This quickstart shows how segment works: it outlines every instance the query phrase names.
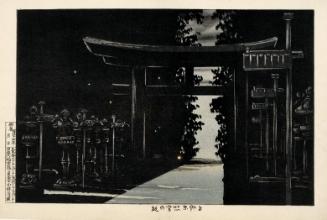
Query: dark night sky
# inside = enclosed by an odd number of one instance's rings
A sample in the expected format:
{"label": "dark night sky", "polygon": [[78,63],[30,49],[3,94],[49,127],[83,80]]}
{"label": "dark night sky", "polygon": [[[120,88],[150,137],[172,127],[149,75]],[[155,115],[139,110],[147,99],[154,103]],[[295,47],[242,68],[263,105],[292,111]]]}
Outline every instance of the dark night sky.
{"label": "dark night sky", "polygon": [[[109,97],[108,87],[111,83],[112,73],[117,71],[106,67],[101,60],[88,52],[81,38],[88,36],[97,37],[114,41],[151,44],[174,44],[174,37],[176,26],[176,15],[179,11],[167,10],[20,10],[18,14],[18,45],[17,102],[17,117],[21,117],[27,110],[26,108],[42,99],[46,101],[53,111],[57,111],[64,107],[80,107],[101,102]],[[280,37],[278,48],[283,48],[285,24],[281,17],[283,11],[239,11],[242,18],[240,25],[245,41],[253,41],[275,36]],[[305,64],[294,71],[299,71],[298,77],[304,77],[302,81],[312,83],[313,60],[313,12],[303,11],[296,11],[293,26],[293,49],[304,49],[305,59],[301,61]],[[73,74],[76,69],[78,74]],[[89,81],[92,86],[88,86]]]}
{"label": "dark night sky", "polygon": [[[88,52],[81,38],[90,36],[125,42],[157,44],[170,44],[174,43],[175,26],[175,12],[169,11],[159,11],[155,13],[151,11],[105,10],[56,10],[28,11],[24,10],[18,12],[18,78],[17,105],[18,115],[26,111],[26,107],[43,99],[57,111],[64,107],[88,107],[93,100],[105,99],[108,95],[107,84],[111,85],[110,77],[113,70],[104,65],[102,61]],[[93,86],[86,86],[90,82]],[[74,75],[74,70],[79,71]]]}

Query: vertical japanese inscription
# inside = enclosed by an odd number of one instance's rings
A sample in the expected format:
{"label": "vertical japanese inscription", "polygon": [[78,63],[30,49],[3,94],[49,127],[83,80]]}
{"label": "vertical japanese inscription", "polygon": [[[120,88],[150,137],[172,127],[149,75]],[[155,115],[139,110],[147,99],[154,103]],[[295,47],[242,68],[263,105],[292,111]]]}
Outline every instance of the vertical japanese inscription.
{"label": "vertical japanese inscription", "polygon": [[16,189],[16,137],[16,123],[14,122],[6,122],[5,125],[5,162],[5,171],[6,175],[5,180],[5,201],[11,203],[15,203]]}

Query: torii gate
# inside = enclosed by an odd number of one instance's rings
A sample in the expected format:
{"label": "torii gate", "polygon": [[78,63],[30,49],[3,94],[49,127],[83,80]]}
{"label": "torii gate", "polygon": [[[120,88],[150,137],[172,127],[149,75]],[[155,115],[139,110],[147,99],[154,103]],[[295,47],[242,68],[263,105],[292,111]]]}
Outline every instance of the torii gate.
{"label": "torii gate", "polygon": [[[228,63],[239,63],[243,61],[243,71],[271,70],[282,69],[286,70],[286,138],[285,142],[286,150],[286,203],[291,205],[291,186],[292,142],[292,65],[293,59],[303,57],[302,51],[292,51],[291,46],[291,27],[292,13],[284,13],[284,19],[286,22],[286,45],[284,50],[262,50],[269,48],[275,48],[278,38],[274,37],[256,42],[233,44],[223,44],[215,46],[189,47],[191,46],[166,46],[134,44],[115,42],[86,36],[83,40],[89,52],[103,59],[104,63],[108,65],[130,69],[130,80],[129,90],[131,98],[131,146],[134,151],[140,147],[135,143],[136,135],[136,121],[142,122],[143,129],[142,144],[143,156],[145,156],[145,124],[146,116],[143,107],[142,100],[142,96],[154,94],[157,95],[179,95],[183,94],[202,95],[222,95],[224,88],[211,86],[194,86],[193,81],[194,67],[200,67],[217,66]],[[233,92],[234,102],[234,149],[236,150],[239,145],[247,145],[247,140],[246,136],[241,128],[247,129],[247,119],[238,120],[245,116],[239,112],[239,106],[243,101],[239,97],[247,82],[247,75],[238,69],[234,73],[234,88]],[[147,67],[186,67],[186,72],[184,79],[184,85],[179,87],[166,85],[160,86],[147,85],[145,79]],[[116,84],[112,86],[126,88],[126,85]]]}
{"label": "torii gate", "polygon": [[[83,39],[88,50],[93,54],[102,58],[105,64],[119,67],[130,68],[131,72],[131,82],[129,86],[131,99],[131,139],[132,149],[136,149],[135,142],[135,131],[136,117],[145,117],[143,106],[141,102],[142,95],[180,95],[184,94],[203,95],[222,95],[224,87],[202,86],[194,86],[193,81],[194,67],[218,66],[222,64],[231,63],[238,63],[243,52],[266,48],[275,46],[278,39],[275,37],[256,42],[235,44],[227,44],[215,46],[192,47],[186,46],[167,46],[128,44],[87,37]],[[185,67],[184,85],[179,87],[166,85],[160,86],[147,85],[144,79],[146,74],[146,67],[166,67],[169,66]],[[113,84],[115,88],[119,87],[123,90],[127,85]],[[235,97],[238,95],[235,92]],[[145,139],[142,143],[145,144]]]}

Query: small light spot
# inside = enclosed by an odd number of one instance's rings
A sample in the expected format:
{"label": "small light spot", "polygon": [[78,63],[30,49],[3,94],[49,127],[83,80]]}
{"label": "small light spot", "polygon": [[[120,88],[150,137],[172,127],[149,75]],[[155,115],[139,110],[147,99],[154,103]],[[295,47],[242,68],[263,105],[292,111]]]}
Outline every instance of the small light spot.
{"label": "small light spot", "polygon": [[90,82],[86,85],[91,86],[91,83]]}
{"label": "small light spot", "polygon": [[76,75],[78,71],[77,70],[73,70],[73,74]]}
{"label": "small light spot", "polygon": [[112,104],[112,100],[109,100],[109,104]]}
{"label": "small light spot", "polygon": [[159,81],[161,78],[160,76],[157,77]]}

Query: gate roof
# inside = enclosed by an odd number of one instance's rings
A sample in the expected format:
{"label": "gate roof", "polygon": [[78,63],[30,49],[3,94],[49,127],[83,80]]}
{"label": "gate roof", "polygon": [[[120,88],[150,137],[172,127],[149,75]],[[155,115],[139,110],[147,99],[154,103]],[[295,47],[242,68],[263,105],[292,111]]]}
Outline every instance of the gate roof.
{"label": "gate roof", "polygon": [[213,46],[175,46],[153,45],[136,44],[116,42],[90,37],[85,37],[83,40],[88,50],[93,54],[102,58],[106,64],[117,66],[216,66],[225,63],[235,62],[243,52],[258,49],[271,48],[276,46],[278,38],[274,37],[254,42],[230,44],[224,44]]}

